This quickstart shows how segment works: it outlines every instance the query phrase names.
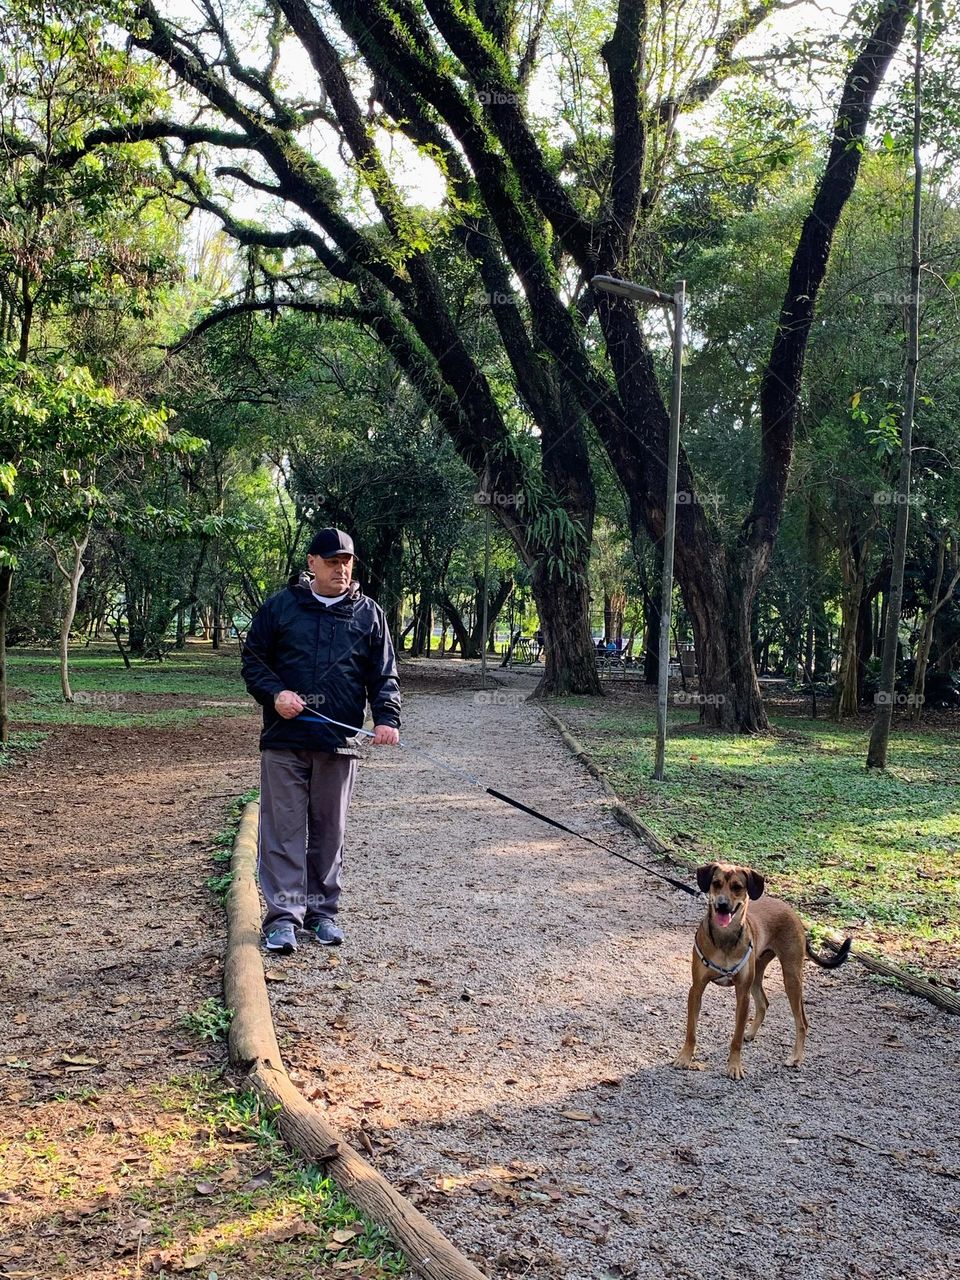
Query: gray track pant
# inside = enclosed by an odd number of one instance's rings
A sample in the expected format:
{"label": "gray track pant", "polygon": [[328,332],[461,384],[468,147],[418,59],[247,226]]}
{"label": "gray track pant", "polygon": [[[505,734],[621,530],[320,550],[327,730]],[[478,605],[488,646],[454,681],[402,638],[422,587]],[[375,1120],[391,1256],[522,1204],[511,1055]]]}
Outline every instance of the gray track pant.
{"label": "gray track pant", "polygon": [[343,845],[346,821],[358,763],[356,758],[327,752],[286,749],[264,749],[261,753],[261,790],[259,836],[259,883],[267,908],[263,923],[264,931],[280,921],[300,926],[321,917],[334,918],[338,908]]}

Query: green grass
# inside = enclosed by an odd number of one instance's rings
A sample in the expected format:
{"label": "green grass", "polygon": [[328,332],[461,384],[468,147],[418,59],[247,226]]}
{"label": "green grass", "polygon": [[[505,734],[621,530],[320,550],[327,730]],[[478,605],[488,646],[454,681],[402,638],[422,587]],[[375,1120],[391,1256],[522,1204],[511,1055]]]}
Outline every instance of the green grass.
{"label": "green grass", "polygon": [[42,745],[48,735],[41,731],[11,731],[9,743],[0,748],[0,769],[16,763],[23,754]]}
{"label": "green grass", "polygon": [[233,1015],[233,1010],[227,1009],[218,997],[210,997],[202,1002],[197,1009],[183,1016],[182,1021],[184,1028],[196,1035],[201,1039],[216,1043],[226,1041]]}
{"label": "green grass", "polygon": [[[205,1071],[129,1088],[119,1095],[67,1100],[0,1144],[0,1192],[11,1193],[11,1214],[20,1214],[18,1230],[31,1245],[38,1223],[57,1243],[57,1253],[44,1255],[44,1269],[30,1268],[29,1273],[63,1277],[109,1270],[119,1280],[181,1273],[235,1280],[267,1275],[283,1280],[332,1275],[334,1262],[370,1280],[409,1276],[406,1261],[381,1228],[361,1214],[320,1167],[298,1159],[285,1149],[274,1117],[253,1093],[230,1087],[219,1072]],[[118,1224],[135,1219],[136,1232],[130,1246],[118,1251],[114,1234]],[[102,1252],[96,1265],[89,1253],[99,1234]]]}
{"label": "green grass", "polygon": [[[234,1189],[225,1194],[225,1215],[238,1224],[247,1242],[276,1222],[296,1218],[317,1228],[317,1237],[298,1237],[288,1245],[274,1244],[275,1262],[281,1262],[285,1253],[297,1268],[355,1258],[367,1260],[378,1268],[381,1277],[408,1275],[405,1257],[395,1249],[383,1229],[364,1217],[319,1167],[300,1162],[285,1149],[273,1117],[254,1093],[223,1088],[213,1093],[208,1081],[201,1081],[195,1091],[196,1100],[188,1110],[213,1135],[251,1137],[260,1147],[271,1174],[267,1187],[255,1190]],[[338,1250],[330,1234],[350,1227],[357,1233]],[[215,1179],[220,1162],[215,1153],[208,1172]],[[231,1243],[243,1244],[243,1238],[232,1243],[229,1233],[223,1243],[229,1251]]]}
{"label": "green grass", "polygon": [[710,734],[697,727],[695,713],[671,711],[665,784],[651,783],[654,719],[652,707],[610,713],[578,699],[568,699],[569,717],[587,749],[607,772],[616,791],[693,866],[713,859],[749,863],[764,873],[772,889],[826,925],[862,927],[864,934],[924,956],[940,943],[955,951],[960,941],[960,753],[957,735],[895,726],[886,773],[865,770],[866,738],[863,725],[840,725],[828,720],[775,719],[773,734],[754,737]]}
{"label": "green grass", "polygon": [[[205,716],[243,713],[245,707],[218,707],[201,705],[213,701],[238,701],[253,709],[240,676],[238,655],[232,651],[220,654],[192,651],[170,654],[162,664],[134,659],[128,670],[116,651],[104,650],[76,650],[70,657],[71,684],[76,702],[67,705],[61,697],[57,654],[34,650],[8,653],[8,678],[11,688],[26,691],[28,698],[11,702],[11,719],[22,722],[128,728],[167,725],[192,721]],[[138,711],[136,695],[161,696],[182,699],[182,705]]]}

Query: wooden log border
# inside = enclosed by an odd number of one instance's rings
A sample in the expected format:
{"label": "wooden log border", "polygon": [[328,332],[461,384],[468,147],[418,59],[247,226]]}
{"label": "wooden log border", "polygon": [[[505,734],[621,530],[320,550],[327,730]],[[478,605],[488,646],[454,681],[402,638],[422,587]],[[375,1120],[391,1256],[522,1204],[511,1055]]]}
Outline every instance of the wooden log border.
{"label": "wooden log border", "polygon": [[[552,711],[541,705],[540,710],[558,731],[562,739],[573,754],[600,783],[611,802],[610,807],[617,820],[660,856],[670,858],[674,850],[620,800],[601,766],[595,761],[565,723]],[[955,1015],[960,1015],[960,995],[926,978],[912,973],[854,945],[849,954],[871,973],[894,980],[906,990]],[[828,946],[834,950],[838,949],[843,940],[839,935],[827,933],[824,938]]]}
{"label": "wooden log border", "polygon": [[256,801],[245,805],[234,844],[231,862],[232,879],[227,898],[228,933],[224,971],[225,1003],[233,1013],[228,1042],[231,1061],[245,1073],[246,1080],[274,1113],[285,1144],[309,1161],[320,1163],[362,1213],[383,1227],[403,1252],[411,1268],[428,1280],[488,1280],[466,1257],[339,1134],[293,1085],[282,1061],[267,993],[260,947],[260,904],[255,875],[257,856],[259,806]]}

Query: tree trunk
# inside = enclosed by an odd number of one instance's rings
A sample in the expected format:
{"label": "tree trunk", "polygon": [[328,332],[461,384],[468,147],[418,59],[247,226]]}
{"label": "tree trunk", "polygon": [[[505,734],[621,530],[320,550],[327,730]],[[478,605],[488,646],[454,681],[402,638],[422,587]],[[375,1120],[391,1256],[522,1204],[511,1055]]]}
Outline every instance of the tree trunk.
{"label": "tree trunk", "polygon": [[865,694],[865,686],[869,671],[869,662],[873,654],[872,643],[873,601],[875,597],[870,593],[869,589],[865,589],[860,601],[857,618],[857,653],[856,686],[858,704],[862,704]]}
{"label": "tree trunk", "polygon": [[[513,588],[514,583],[512,577],[505,578],[501,577],[496,590],[488,595],[487,604],[487,634],[486,641],[488,652],[494,652],[491,643],[497,620]],[[476,580],[477,592],[474,611],[476,620],[470,638],[470,647],[475,656],[480,656],[483,639],[481,634],[483,629],[483,582],[481,577]]]}
{"label": "tree trunk", "polygon": [[545,673],[531,697],[540,698],[573,694],[602,695],[589,623],[589,590],[585,572],[586,566],[563,579],[551,578],[542,558],[534,568],[532,585],[544,638]]}
{"label": "tree trunk", "polygon": [[637,633],[643,613],[634,600],[626,642],[624,646],[624,651],[628,658],[633,658],[633,649]]}
{"label": "tree trunk", "polygon": [[[935,580],[931,596],[931,605],[925,617],[918,646],[914,677],[911,693],[913,720],[920,720],[925,694],[925,682],[932,645],[937,615],[942,607],[949,602],[960,579],[960,539],[950,537],[949,531],[944,530],[938,542],[937,565]],[[941,596],[941,590],[946,562],[947,541],[951,541],[950,582]]]}
{"label": "tree trunk", "polygon": [[85,570],[83,556],[89,541],[90,534],[89,527],[80,541],[73,540],[74,553],[72,563],[68,568],[63,565],[58,554],[54,552],[56,566],[67,585],[67,599],[61,621],[59,655],[61,689],[64,700],[69,703],[74,701],[69,678],[69,639],[76,613],[80,580]]}
{"label": "tree trunk", "polygon": [[212,615],[211,638],[211,649],[218,650],[222,647],[223,620],[225,605],[223,589],[217,588],[215,594]]}
{"label": "tree trunk", "polygon": [[751,618],[756,584],[749,590],[737,573],[714,558],[713,562],[702,562],[696,576],[689,566],[685,604],[692,623],[700,689],[700,722],[727,732],[762,733],[769,728],[753,660]]}
{"label": "tree trunk", "polygon": [[957,636],[956,626],[950,626],[947,612],[939,611],[936,617],[934,627],[934,650],[936,654],[935,669],[939,674],[947,674],[953,669],[954,661],[954,653],[960,640]]}
{"label": "tree trunk", "polygon": [[8,684],[6,645],[7,623],[14,571],[12,567],[3,563],[0,567],[0,747],[6,747],[9,741]]}
{"label": "tree trunk", "polygon": [[447,617],[454,634],[454,640],[450,647],[451,654],[454,648],[459,647],[461,657],[466,658],[480,657],[479,652],[475,650],[467,623],[463,616],[448,594],[444,591],[439,602]]}
{"label": "tree trunk", "polygon": [[516,644],[521,637],[521,629],[517,628],[516,630],[512,631],[502,659],[500,663],[500,668],[508,668],[511,662]]}
{"label": "tree trunk", "polygon": [[859,656],[858,652],[859,634],[858,622],[863,584],[860,577],[846,587],[841,594],[841,615],[840,662],[837,679],[835,701],[835,714],[838,721],[857,714],[859,709]]}
{"label": "tree trunk", "polygon": [[886,765],[896,682],[896,665],[903,590],[910,499],[913,426],[919,363],[919,295],[921,270],[922,144],[922,83],[923,23],[922,0],[917,0],[913,79],[913,143],[914,175],[912,209],[910,291],[907,309],[907,329],[906,391],[901,434],[901,449],[892,562],[877,706],[867,754],[867,767],[884,769]]}
{"label": "tree trunk", "polygon": [[415,613],[415,622],[412,640],[411,656],[415,657],[428,656],[432,629],[433,603],[430,592],[424,587],[420,592]]}
{"label": "tree trunk", "polygon": [[866,588],[866,579],[874,535],[874,523],[866,531],[861,528],[855,515],[848,512],[843,520],[843,532],[839,549],[839,561],[842,581],[841,604],[840,660],[834,702],[834,713],[838,720],[857,715],[862,700],[864,669],[864,625],[870,623],[869,594]]}
{"label": "tree trunk", "polygon": [[644,614],[644,682],[648,685],[657,686],[659,675],[659,642],[661,607],[659,592],[648,593],[644,592],[643,602]]}

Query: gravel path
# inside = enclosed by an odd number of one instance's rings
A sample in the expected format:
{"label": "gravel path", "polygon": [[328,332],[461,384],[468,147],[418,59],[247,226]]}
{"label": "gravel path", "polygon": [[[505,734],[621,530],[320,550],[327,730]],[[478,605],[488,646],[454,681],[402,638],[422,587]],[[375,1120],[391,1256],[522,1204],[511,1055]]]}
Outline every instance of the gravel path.
{"label": "gravel path", "polygon": [[[305,946],[292,959],[270,962],[269,985],[287,1060],[308,1093],[490,1276],[726,1280],[839,1280],[843,1277],[944,1280],[960,1272],[960,1132],[957,1021],[867,977],[853,964],[831,975],[807,965],[808,1056],[799,1073],[784,1068],[793,1027],[776,965],[767,974],[771,1009],[758,1042],[745,1050],[747,1080],[736,1085],[721,1074],[732,1026],[733,994],[713,988],[703,1002],[699,1072],[678,1073],[668,1066],[681,1040],[690,946],[700,906],[630,867],[534,821],[403,752],[373,752],[362,768],[352,817],[343,916],[349,942],[336,954]],[[644,855],[607,814],[598,785],[572,758],[535,706],[522,701],[530,679],[515,675],[493,695],[426,693],[408,699],[405,734],[412,741],[628,853]]]}

